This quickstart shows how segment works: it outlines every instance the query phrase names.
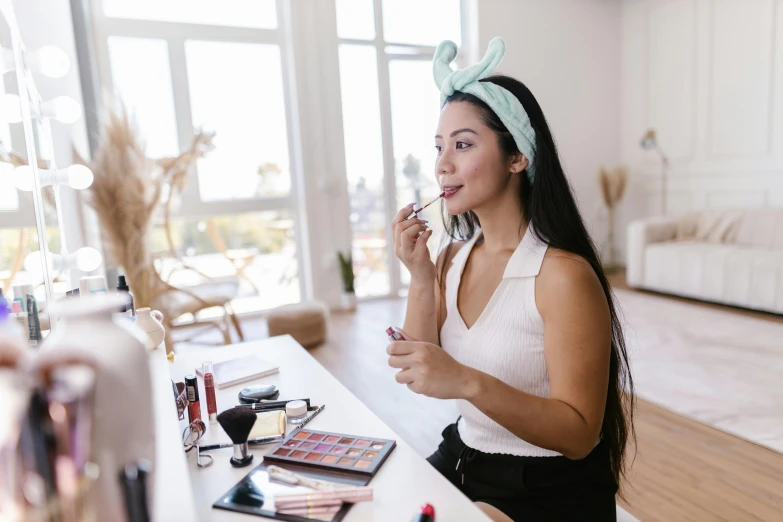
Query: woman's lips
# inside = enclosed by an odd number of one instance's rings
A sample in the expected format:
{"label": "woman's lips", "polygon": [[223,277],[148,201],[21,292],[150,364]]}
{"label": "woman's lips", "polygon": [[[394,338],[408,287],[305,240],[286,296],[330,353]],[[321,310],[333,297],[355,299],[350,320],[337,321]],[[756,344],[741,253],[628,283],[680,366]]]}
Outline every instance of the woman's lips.
{"label": "woman's lips", "polygon": [[448,198],[452,196],[458,192],[462,187],[460,186],[461,187],[446,188],[445,187],[443,191],[444,193],[444,198]]}

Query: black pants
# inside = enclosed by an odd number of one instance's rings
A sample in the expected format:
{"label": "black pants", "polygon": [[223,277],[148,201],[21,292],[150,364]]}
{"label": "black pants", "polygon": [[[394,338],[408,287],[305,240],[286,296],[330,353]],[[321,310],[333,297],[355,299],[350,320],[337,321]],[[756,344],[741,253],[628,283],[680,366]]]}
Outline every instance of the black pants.
{"label": "black pants", "polygon": [[608,448],[602,442],[583,460],[571,460],[565,457],[521,457],[504,454],[486,454],[470,448],[463,443],[459,435],[456,424],[452,424],[443,431],[443,439],[437,451],[427,459],[434,467],[474,502],[484,502],[498,509],[515,521],[535,522],[542,521],[587,521],[596,522],[616,520],[615,497],[617,486],[610,469]]}

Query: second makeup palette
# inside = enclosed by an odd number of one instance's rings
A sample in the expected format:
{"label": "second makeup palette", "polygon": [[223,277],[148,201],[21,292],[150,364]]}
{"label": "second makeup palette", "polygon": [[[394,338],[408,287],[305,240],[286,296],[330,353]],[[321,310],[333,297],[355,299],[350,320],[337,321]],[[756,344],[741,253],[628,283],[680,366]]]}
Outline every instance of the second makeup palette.
{"label": "second makeup palette", "polygon": [[322,467],[338,471],[359,473],[373,476],[396,445],[396,441],[383,439],[301,429],[290,434],[277,446],[273,448],[264,455],[264,461],[272,461],[285,462]]}

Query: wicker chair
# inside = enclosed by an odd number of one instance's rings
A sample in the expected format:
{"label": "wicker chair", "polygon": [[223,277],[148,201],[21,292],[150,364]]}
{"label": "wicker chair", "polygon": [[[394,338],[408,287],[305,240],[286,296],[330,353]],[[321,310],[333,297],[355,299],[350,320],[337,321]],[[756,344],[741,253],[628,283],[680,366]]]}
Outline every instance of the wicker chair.
{"label": "wicker chair", "polygon": [[[167,353],[174,351],[173,330],[198,325],[204,326],[180,341],[188,341],[210,329],[216,328],[221,332],[224,344],[231,344],[231,327],[233,327],[240,341],[244,341],[244,333],[230,303],[237,296],[239,287],[239,275],[217,278],[208,276],[182,259],[175,249],[171,229],[169,200],[163,204],[163,220],[162,224],[165,234],[168,251],[158,254],[153,262],[154,289],[151,297],[152,307],[163,312],[166,335],[165,342]],[[172,277],[177,271],[191,271],[201,278],[201,282],[184,287],[176,286],[170,283]],[[217,318],[209,318],[199,317],[199,312],[214,307],[222,307],[222,315]],[[192,321],[182,321],[183,316],[192,315]],[[170,269],[166,269],[166,264],[170,265]]]}

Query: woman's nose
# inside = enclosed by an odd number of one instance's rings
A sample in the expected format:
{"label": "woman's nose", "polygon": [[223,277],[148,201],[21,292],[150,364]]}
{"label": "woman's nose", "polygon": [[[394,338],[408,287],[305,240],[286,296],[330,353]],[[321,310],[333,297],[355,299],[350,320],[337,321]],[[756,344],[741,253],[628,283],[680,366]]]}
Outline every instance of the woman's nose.
{"label": "woman's nose", "polygon": [[452,174],[454,171],[454,165],[451,159],[451,154],[446,149],[440,156],[436,164],[436,174]]}

